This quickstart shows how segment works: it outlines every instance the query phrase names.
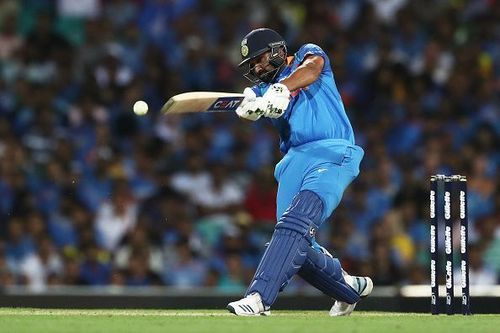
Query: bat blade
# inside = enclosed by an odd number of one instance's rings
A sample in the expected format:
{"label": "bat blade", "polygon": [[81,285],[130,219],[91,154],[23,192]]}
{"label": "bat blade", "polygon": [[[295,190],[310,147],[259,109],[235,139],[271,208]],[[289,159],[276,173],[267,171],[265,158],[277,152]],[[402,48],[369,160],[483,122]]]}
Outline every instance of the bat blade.
{"label": "bat blade", "polygon": [[212,92],[188,92],[173,96],[165,103],[161,110],[163,114],[185,113],[196,112],[224,112],[235,111],[240,104],[245,95],[238,93]]}

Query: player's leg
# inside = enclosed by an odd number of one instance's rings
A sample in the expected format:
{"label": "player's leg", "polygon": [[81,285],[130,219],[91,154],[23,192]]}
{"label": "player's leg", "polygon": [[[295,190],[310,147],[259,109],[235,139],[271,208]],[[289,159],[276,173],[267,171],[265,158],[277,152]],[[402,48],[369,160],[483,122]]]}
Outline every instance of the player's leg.
{"label": "player's leg", "polygon": [[[257,293],[262,302],[265,311],[273,304],[282,285],[286,283],[303,265],[317,229],[320,224],[323,211],[323,201],[312,191],[301,191],[295,197],[290,206],[283,214],[276,226],[270,242],[263,255],[246,295],[254,297]],[[244,299],[237,302],[233,302],[228,305],[228,309],[235,314],[246,314],[242,308],[249,305],[252,309],[248,309],[248,315],[256,314],[251,304]]]}
{"label": "player's leg", "polygon": [[[247,292],[247,297],[239,301],[230,303],[227,308],[232,312],[239,315],[251,315],[262,314],[262,310],[267,310],[274,301],[279,291],[306,261],[306,256],[310,257],[304,271],[308,280],[319,289],[330,295],[334,295],[338,298],[355,304],[359,297],[359,293],[348,284],[343,277],[340,263],[330,258],[326,259],[311,251],[311,246],[314,242],[314,234],[317,228],[332,212],[338,204],[345,188],[356,177],[362,154],[362,150],[355,164],[347,165],[340,171],[341,163],[316,163],[308,156],[295,156],[287,161],[293,161],[293,167],[287,164],[277,168],[277,178],[280,185],[278,193],[278,214],[281,215],[281,211],[290,201],[291,193],[295,193],[300,184],[301,190],[281,219],[277,226],[272,239],[263,257],[250,287]],[[348,162],[353,159],[349,157],[342,162]],[[311,204],[321,209],[311,209]],[[306,234],[309,226],[309,235]],[[307,222],[312,220],[317,223]]]}
{"label": "player's leg", "polygon": [[[327,295],[335,299],[351,304],[358,302],[360,297],[359,293],[348,284],[344,278],[343,271],[339,260],[335,258],[327,251],[314,242],[312,247],[308,249],[307,257],[305,262],[298,273],[303,279]],[[302,185],[302,189],[312,190],[319,194],[325,204],[325,217],[331,215],[340,202],[344,191],[351,181],[355,178],[357,174],[349,169],[345,171],[341,163],[321,163],[309,169]]]}
{"label": "player's leg", "polygon": [[[332,309],[331,314],[333,310],[341,305],[344,310],[341,315],[350,314],[361,297],[365,297],[370,293],[374,285],[369,277],[352,277],[343,271],[338,259],[334,258],[325,250],[318,246],[309,249],[305,263],[297,273],[306,281],[337,301]],[[317,165],[310,169],[305,177],[302,189],[314,191],[322,198],[325,205],[324,214],[331,215],[338,205],[347,186],[352,182],[359,172],[359,166],[362,156],[362,151],[355,149],[350,149],[341,163],[325,163]]]}
{"label": "player's leg", "polygon": [[309,228],[319,223],[316,216],[322,215],[322,201],[313,194],[306,192],[299,194],[306,163],[287,155],[276,167],[275,176],[278,181],[277,208],[278,223],[263,256],[250,286],[244,298],[228,304],[228,310],[237,315],[249,316],[269,314],[269,308],[274,301],[281,287],[285,285],[293,274],[299,269],[305,259],[305,255],[310,244]]}
{"label": "player's leg", "polygon": [[307,257],[304,264],[298,272],[298,275],[306,281],[327,295],[335,299],[351,304],[358,302],[360,298],[359,293],[348,284],[344,278],[342,267],[338,259],[334,258],[330,255],[314,248],[310,247],[308,250]]}
{"label": "player's leg", "polygon": [[336,300],[330,312],[332,316],[348,315],[353,311],[356,304],[360,299],[369,295],[373,288],[373,281],[368,277],[358,277],[348,275],[342,268],[338,259],[333,257],[330,253],[323,248],[311,247],[309,251],[305,262],[297,274],[302,278],[322,292]]}

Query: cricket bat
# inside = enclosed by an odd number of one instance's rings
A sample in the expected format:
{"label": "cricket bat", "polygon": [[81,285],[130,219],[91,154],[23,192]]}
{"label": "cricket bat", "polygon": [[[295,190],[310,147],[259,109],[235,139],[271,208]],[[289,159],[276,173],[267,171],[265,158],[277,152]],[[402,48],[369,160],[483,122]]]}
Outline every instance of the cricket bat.
{"label": "cricket bat", "polygon": [[242,101],[245,95],[239,93],[211,92],[185,92],[171,97],[164,105],[160,111],[164,114],[186,113],[193,112],[212,112],[235,111]]}

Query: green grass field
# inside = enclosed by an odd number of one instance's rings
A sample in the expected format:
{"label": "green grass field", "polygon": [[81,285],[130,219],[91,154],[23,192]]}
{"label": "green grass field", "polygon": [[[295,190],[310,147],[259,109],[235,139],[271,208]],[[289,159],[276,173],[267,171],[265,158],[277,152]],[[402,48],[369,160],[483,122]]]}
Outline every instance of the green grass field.
{"label": "green grass field", "polygon": [[83,332],[87,333],[98,332],[110,333],[135,332],[145,333],[156,332],[169,332],[196,333],[200,332],[221,333],[231,332],[246,333],[257,333],[332,332],[380,332],[384,333],[397,332],[401,333],[412,332],[426,333],[437,332],[441,333],[446,332],[500,332],[500,315],[476,315],[465,317],[461,315],[449,316],[444,315],[434,316],[427,314],[375,312],[355,312],[351,317],[329,317],[327,311],[274,311],[270,317],[237,317],[222,310],[57,310],[35,309],[0,308],[0,332],[18,333],[27,332]]}

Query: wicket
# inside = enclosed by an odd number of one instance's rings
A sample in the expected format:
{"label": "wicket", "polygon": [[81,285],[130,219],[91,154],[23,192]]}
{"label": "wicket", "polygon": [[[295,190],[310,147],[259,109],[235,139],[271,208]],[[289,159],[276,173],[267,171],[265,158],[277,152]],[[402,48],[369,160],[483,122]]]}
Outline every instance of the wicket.
{"label": "wicket", "polygon": [[[430,248],[431,300],[431,312],[434,316],[439,314],[439,299],[438,264],[439,260],[438,237],[439,225],[444,223],[445,272],[446,298],[446,312],[449,316],[454,314],[453,304],[454,294],[453,249],[453,231],[452,202],[454,197],[458,192],[458,196],[460,227],[460,260],[461,280],[462,300],[462,315],[470,315],[469,270],[469,265],[467,249],[468,239],[467,193],[467,181],[465,176],[457,175],[446,176],[444,175],[432,175],[430,178]],[[443,210],[439,209],[439,203],[443,203]],[[442,198],[439,197],[441,191]]]}

